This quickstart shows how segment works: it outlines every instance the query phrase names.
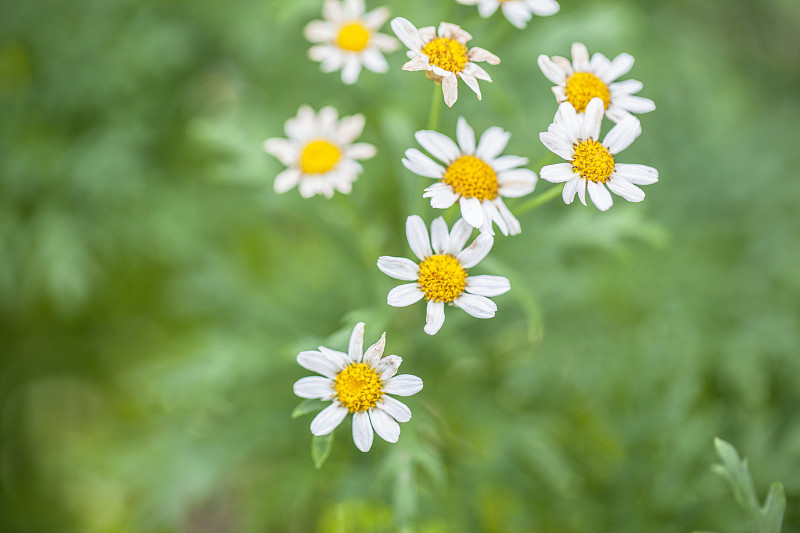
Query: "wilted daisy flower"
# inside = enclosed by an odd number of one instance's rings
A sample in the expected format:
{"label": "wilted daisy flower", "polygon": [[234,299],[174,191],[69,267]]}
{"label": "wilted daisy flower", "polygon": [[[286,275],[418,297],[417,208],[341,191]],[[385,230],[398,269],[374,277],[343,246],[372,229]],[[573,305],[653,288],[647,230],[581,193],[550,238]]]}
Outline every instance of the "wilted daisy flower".
{"label": "wilted daisy flower", "polygon": [[578,113],[583,113],[590,100],[596,97],[602,99],[607,117],[617,123],[632,116],[631,113],[644,113],[655,110],[654,101],[633,95],[642,89],[642,83],[636,80],[630,80],[615,82],[619,77],[629,72],[633,65],[634,58],[624,52],[612,60],[599,53],[595,53],[590,60],[587,48],[581,43],[573,43],[572,48],[572,62],[561,56],[549,57],[545,55],[538,56],[538,63],[545,76],[556,85],[553,90],[558,102],[570,102]]}
{"label": "wilted daisy flower", "polygon": [[397,442],[400,431],[398,423],[411,420],[411,412],[408,406],[388,395],[410,396],[423,389],[423,382],[419,377],[411,375],[395,375],[402,361],[396,354],[382,358],[385,344],[385,334],[364,352],[363,347],[364,323],[358,323],[352,332],[347,354],[320,346],[318,351],[305,351],[298,354],[297,361],[302,367],[322,375],[302,378],[293,385],[294,393],[302,398],[319,399],[333,402],[313,419],[310,427],[312,434],[319,436],[328,434],[338,426],[349,412],[353,414],[352,430],[355,444],[363,453],[370,450],[373,440],[373,429],[380,437],[389,442]]}
{"label": "wilted daisy flower", "polygon": [[265,151],[273,155],[288,167],[275,178],[274,188],[277,193],[283,193],[298,185],[300,195],[306,198],[319,193],[331,198],[335,190],[348,195],[362,168],[357,160],[372,158],[377,151],[373,145],[365,143],[353,143],[361,133],[365,122],[363,115],[358,114],[337,120],[337,111],[331,107],[324,107],[317,114],[309,106],[301,106],[296,117],[288,120],[285,125],[285,132],[288,138],[271,138],[266,140],[263,145]]}
{"label": "wilted daisy flower", "polygon": [[641,127],[637,118],[631,117],[614,126],[606,135],[602,143],[598,141],[603,114],[603,102],[598,98],[594,98],[588,104],[583,115],[577,114],[571,103],[565,102],[560,105],[553,124],[548,127],[548,131],[540,134],[540,139],[546,147],[569,162],[556,164],[543,167],[540,172],[542,179],[555,183],[565,183],[562,195],[565,203],[570,204],[577,193],[582,203],[586,205],[585,196],[587,189],[592,202],[601,210],[608,210],[614,202],[606,187],[616,194],[632,202],[642,201],[646,194],[636,185],[648,185],[658,181],[658,171],[646,165],[617,163],[614,156],[632,143],[641,134]]}
{"label": "wilted daisy flower", "polygon": [[423,330],[430,335],[437,333],[444,323],[444,304],[450,304],[461,308],[476,318],[493,318],[498,307],[488,297],[500,295],[510,290],[510,283],[506,277],[485,275],[469,276],[467,269],[477,265],[489,252],[493,244],[493,237],[488,234],[481,234],[465,249],[466,243],[473,230],[472,226],[462,219],[457,220],[449,234],[447,225],[441,216],[432,222],[430,239],[425,223],[419,216],[413,215],[407,218],[406,231],[409,244],[420,263],[404,258],[381,256],[377,264],[381,271],[396,279],[415,282],[398,286],[388,293],[387,304],[396,307],[404,307],[415,303],[424,297],[427,301],[426,325]]}
{"label": "wilted daisy flower", "polygon": [[538,178],[532,170],[517,167],[528,163],[527,158],[511,155],[499,156],[509,142],[510,134],[497,127],[488,128],[482,135],[476,149],[475,133],[462,116],[458,121],[457,130],[458,145],[445,135],[434,131],[420,130],[414,135],[421,146],[446,165],[442,166],[414,148],[406,151],[403,163],[409,170],[424,177],[435,178],[441,180],[425,189],[424,197],[430,197],[432,208],[448,208],[458,200],[462,216],[469,224],[483,232],[491,232],[493,220],[504,235],[517,234],[521,231],[520,224],[503,202],[502,197],[520,197],[533,191]]}
{"label": "wilted daisy flower", "polygon": [[433,26],[418,29],[406,18],[399,17],[392,20],[391,28],[398,37],[410,50],[407,54],[410,59],[402,68],[408,71],[426,71],[432,73],[432,80],[441,81],[445,103],[451,107],[457,99],[457,79],[461,79],[482,99],[477,79],[482,79],[491,82],[491,78],[477,62],[487,62],[493,65],[499,64],[500,58],[480,47],[467,48],[466,43],[473,37],[455,24],[441,22],[438,28],[438,34]]}
{"label": "wilted daisy flower", "polygon": [[457,0],[459,4],[470,5],[477,5],[480,16],[486,19],[493,14],[500,8],[504,15],[511,24],[521,29],[525,27],[527,23],[532,17],[532,15],[545,16],[553,15],[559,11],[559,3],[555,0]]}
{"label": "wilted daisy flower", "polygon": [[342,82],[352,84],[358,79],[362,66],[374,72],[382,73],[388,71],[388,65],[382,53],[397,50],[398,43],[393,37],[376,32],[389,17],[388,7],[379,7],[365,14],[364,0],[326,0],[323,9],[324,20],[313,21],[305,27],[304,32],[307,39],[314,43],[321,43],[309,49],[309,56],[312,60],[321,62],[321,68],[325,73],[341,69]]}

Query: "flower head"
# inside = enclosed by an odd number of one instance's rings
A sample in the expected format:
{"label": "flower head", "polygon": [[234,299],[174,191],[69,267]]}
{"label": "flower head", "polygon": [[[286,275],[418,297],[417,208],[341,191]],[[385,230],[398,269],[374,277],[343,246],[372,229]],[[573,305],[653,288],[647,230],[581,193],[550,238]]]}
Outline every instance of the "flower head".
{"label": "flower head", "polygon": [[417,29],[411,22],[404,18],[399,17],[392,20],[391,25],[393,31],[409,49],[408,56],[410,60],[401,67],[408,71],[425,71],[431,73],[436,81],[441,81],[445,103],[451,107],[457,99],[457,80],[461,79],[481,98],[481,94],[477,79],[492,82],[490,76],[476,63],[485,61],[493,65],[499,64],[500,59],[486,50],[478,47],[468,48],[466,43],[472,39],[471,35],[454,24],[441,22],[437,30],[432,26]]}
{"label": "flower head", "polygon": [[559,103],[570,102],[578,113],[583,113],[589,102],[595,97],[600,98],[605,109],[605,115],[616,123],[631,117],[631,113],[643,113],[655,110],[654,101],[634,95],[642,89],[642,83],[636,80],[616,81],[619,77],[629,72],[633,65],[635,59],[625,52],[610,60],[600,53],[595,53],[590,60],[587,48],[581,43],[573,43],[572,48],[572,62],[561,56],[549,57],[545,55],[539,55],[538,63],[545,76],[556,85],[553,90]]}
{"label": "flower head", "polygon": [[587,190],[592,201],[598,209],[605,211],[611,207],[613,200],[606,187],[616,194],[632,202],[641,202],[646,194],[636,185],[648,185],[658,181],[658,171],[646,165],[617,163],[614,156],[630,145],[642,131],[639,121],[634,116],[624,120],[612,128],[600,143],[599,136],[603,113],[603,101],[599,98],[593,98],[586,107],[584,115],[578,114],[570,102],[565,102],[560,105],[553,123],[548,127],[548,131],[540,134],[540,139],[546,147],[569,162],[556,164],[543,167],[540,172],[542,179],[555,183],[565,183],[562,195],[565,203],[570,204],[577,193],[581,202],[586,205],[585,195]]}
{"label": "flower head", "polygon": [[324,20],[313,21],[305,27],[304,32],[307,39],[314,43],[320,43],[309,49],[309,56],[312,60],[321,62],[321,69],[325,72],[341,70],[342,81],[347,84],[355,83],[359,76],[362,66],[374,72],[382,73],[388,71],[388,65],[382,53],[396,50],[398,46],[397,40],[388,35],[376,32],[389,17],[388,7],[379,7],[365,14],[364,0],[326,0],[323,9]]}
{"label": "flower head", "polygon": [[493,237],[486,233],[480,234],[469,246],[465,245],[473,230],[472,226],[462,219],[457,220],[450,232],[442,216],[432,222],[430,238],[426,225],[419,216],[413,215],[407,218],[406,231],[409,244],[420,263],[404,258],[381,256],[377,264],[381,271],[396,279],[415,282],[397,286],[388,293],[387,304],[396,307],[405,307],[425,298],[427,302],[426,324],[423,330],[430,335],[437,333],[444,323],[444,304],[450,304],[461,308],[476,318],[493,318],[498,307],[488,297],[501,295],[510,290],[509,280],[504,277],[484,275],[470,276],[466,270],[476,265],[488,254],[493,244]]}
{"label": "flower head", "polygon": [[352,332],[347,354],[321,346],[315,351],[305,351],[298,354],[297,361],[302,367],[322,375],[303,378],[294,383],[293,392],[302,398],[319,399],[333,402],[313,419],[310,427],[312,434],[319,436],[328,434],[340,424],[349,412],[353,414],[353,438],[358,449],[365,452],[370,450],[373,440],[373,429],[380,437],[389,442],[397,442],[400,431],[398,423],[411,420],[411,412],[408,406],[388,395],[410,396],[423,389],[423,382],[419,377],[411,375],[395,375],[402,361],[396,354],[382,357],[385,344],[385,332],[374,345],[363,351],[364,322],[357,324]]}
{"label": "flower head", "polygon": [[497,127],[488,128],[482,135],[476,147],[475,133],[462,116],[457,125],[457,144],[445,135],[434,131],[418,131],[415,136],[422,147],[445,165],[440,165],[415,148],[407,150],[402,161],[406,168],[422,176],[440,180],[426,189],[423,197],[431,197],[431,207],[445,209],[459,201],[462,216],[469,224],[483,232],[491,232],[493,221],[504,235],[517,234],[521,231],[519,223],[504,203],[502,198],[523,196],[533,191],[537,180],[536,174],[531,170],[519,167],[528,163],[527,158],[511,155],[500,155],[509,141],[510,134]]}
{"label": "flower head", "polygon": [[520,29],[524,28],[533,15],[542,16],[547,16],[555,14],[559,11],[559,3],[555,0],[457,0],[459,4],[470,5],[477,5],[480,16],[486,19],[493,14],[500,8],[505,17],[511,24]]}
{"label": "flower head", "polygon": [[331,107],[324,107],[317,114],[309,106],[301,106],[296,117],[288,120],[285,125],[285,132],[288,138],[270,138],[263,143],[264,150],[274,156],[288,167],[275,178],[274,187],[276,192],[283,193],[297,185],[304,199],[319,193],[331,198],[335,190],[348,195],[362,168],[357,160],[372,158],[376,152],[374,145],[354,142],[364,128],[364,118],[361,113],[338,120],[337,111]]}

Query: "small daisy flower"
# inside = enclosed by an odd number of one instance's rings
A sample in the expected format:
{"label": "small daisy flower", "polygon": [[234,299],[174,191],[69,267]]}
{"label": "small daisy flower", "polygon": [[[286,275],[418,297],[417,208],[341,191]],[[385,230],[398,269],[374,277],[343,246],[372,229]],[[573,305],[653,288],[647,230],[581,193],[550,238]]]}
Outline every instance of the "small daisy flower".
{"label": "small daisy flower", "polygon": [[560,105],[553,124],[549,126],[547,132],[540,133],[540,139],[547,148],[569,162],[556,164],[543,167],[540,172],[542,179],[555,183],[565,183],[562,195],[565,203],[570,204],[577,193],[581,202],[586,206],[586,190],[597,208],[604,211],[612,207],[612,198],[606,187],[616,194],[632,202],[641,202],[646,194],[636,185],[648,185],[658,181],[658,171],[646,165],[615,163],[615,155],[630,145],[642,133],[638,119],[631,117],[614,126],[606,135],[602,142],[598,142],[603,113],[603,101],[594,97],[586,107],[584,114],[577,114],[571,103],[565,102]]}
{"label": "small daisy flower", "polygon": [[311,21],[303,30],[307,39],[313,43],[321,43],[309,49],[309,56],[312,60],[321,62],[321,69],[325,72],[341,70],[342,81],[348,85],[357,82],[362,66],[374,72],[381,73],[388,71],[388,65],[382,53],[396,50],[398,46],[397,40],[388,35],[376,32],[389,18],[389,9],[383,6],[366,13],[363,0],[326,0],[323,9],[324,20]]}
{"label": "small daisy flower", "polygon": [[636,80],[630,80],[615,82],[619,77],[629,72],[633,65],[635,58],[624,52],[612,60],[599,53],[595,53],[590,60],[587,48],[581,43],[573,43],[572,48],[572,62],[561,56],[550,57],[543,55],[538,56],[538,63],[545,76],[557,86],[552,89],[559,103],[570,102],[578,113],[583,113],[590,100],[596,97],[602,99],[607,117],[616,123],[632,117],[631,113],[645,113],[655,110],[655,105],[652,100],[633,95],[642,89],[642,83]]}
{"label": "small daisy flower", "polygon": [[400,430],[398,422],[408,422],[411,418],[411,412],[408,406],[388,395],[410,396],[423,389],[423,382],[419,377],[411,375],[395,375],[402,361],[397,355],[382,356],[385,344],[385,334],[364,352],[363,348],[364,322],[357,324],[352,332],[347,354],[320,346],[318,351],[305,351],[298,354],[297,361],[302,367],[322,375],[301,378],[293,386],[294,393],[299,397],[333,402],[313,419],[310,426],[312,434],[319,436],[329,434],[341,423],[348,413],[353,413],[352,431],[355,445],[363,452],[369,451],[373,441],[373,430],[384,440],[393,443],[398,441]]}
{"label": "small daisy flower", "polygon": [[309,106],[301,106],[296,117],[288,120],[285,125],[285,132],[288,138],[269,138],[263,144],[263,149],[289,167],[276,177],[273,187],[277,193],[283,193],[297,186],[302,197],[307,198],[319,193],[331,198],[335,190],[348,195],[351,191],[353,183],[363,169],[357,161],[375,156],[376,150],[372,144],[353,142],[361,135],[365,121],[363,115],[358,114],[338,119],[337,111],[331,107],[324,107],[317,114]]}
{"label": "small daisy flower", "polygon": [[479,235],[469,246],[465,245],[473,230],[472,226],[460,218],[449,233],[447,225],[441,216],[432,222],[430,239],[425,223],[419,216],[413,215],[407,218],[406,231],[409,244],[420,263],[404,258],[384,256],[379,258],[377,265],[380,270],[393,278],[414,282],[397,286],[388,293],[387,304],[396,307],[405,307],[425,298],[427,302],[426,324],[423,330],[430,335],[436,334],[445,322],[444,305],[450,304],[461,308],[472,316],[485,319],[494,317],[497,307],[488,297],[501,295],[510,290],[510,283],[506,277],[485,275],[469,276],[467,270],[480,262],[492,248],[494,237],[485,233]]}
{"label": "small daisy flower", "polygon": [[408,56],[410,60],[401,69],[409,71],[426,71],[433,80],[441,82],[445,102],[450,108],[457,99],[457,80],[462,79],[477,95],[480,101],[481,95],[478,80],[493,81],[484,69],[475,63],[484,62],[494,65],[499,64],[500,58],[480,47],[467,48],[466,43],[472,39],[471,35],[454,24],[441,22],[437,30],[432,26],[417,29],[411,22],[399,16],[391,21],[391,28],[398,37],[409,49]]}
{"label": "small daisy flower", "polygon": [[441,180],[425,189],[423,196],[431,198],[431,207],[445,209],[459,202],[462,217],[472,226],[484,232],[491,232],[493,221],[504,235],[521,233],[520,224],[503,202],[502,197],[519,197],[532,193],[538,178],[533,171],[519,167],[528,163],[528,158],[511,155],[499,156],[509,142],[510,134],[497,127],[488,128],[482,135],[476,147],[475,133],[462,116],[457,123],[457,135],[458,145],[444,134],[427,130],[419,131],[414,135],[421,146],[445,165],[440,165],[415,148],[407,150],[402,162],[409,170],[419,175]]}
{"label": "small daisy flower", "polygon": [[500,8],[507,20],[513,25],[518,28],[523,29],[533,16],[531,15],[544,16],[553,15],[559,11],[559,3],[555,0],[457,0],[458,3],[466,5],[477,5],[480,16],[486,19],[493,14]]}

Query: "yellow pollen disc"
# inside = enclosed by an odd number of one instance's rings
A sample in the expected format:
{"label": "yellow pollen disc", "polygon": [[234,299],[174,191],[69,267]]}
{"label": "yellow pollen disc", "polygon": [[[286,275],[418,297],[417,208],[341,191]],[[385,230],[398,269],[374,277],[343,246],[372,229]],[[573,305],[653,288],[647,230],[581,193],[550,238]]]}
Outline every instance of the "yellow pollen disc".
{"label": "yellow pollen disc", "polygon": [[428,56],[430,64],[437,66],[447,71],[455,73],[461,72],[469,60],[467,47],[463,44],[453,39],[441,37],[430,41],[422,48],[422,52]]}
{"label": "yellow pollen disc", "polygon": [[599,142],[592,140],[587,140],[574,144],[575,153],[572,162],[573,170],[578,173],[584,178],[595,182],[604,183],[609,179],[615,167],[614,158],[608,149]]}
{"label": "yellow pollen disc", "polygon": [[341,157],[341,152],[339,148],[328,141],[320,140],[316,140],[308,143],[303,149],[300,160],[300,165],[303,173],[310,174],[316,174],[328,172],[334,167]]}
{"label": "yellow pollen disc", "polygon": [[368,44],[370,36],[370,32],[364,25],[359,22],[352,22],[341,27],[337,39],[337,45],[342,49],[355,52],[359,52],[365,49]]}
{"label": "yellow pollen disc", "polygon": [[498,187],[497,176],[493,168],[481,159],[471,155],[463,155],[448,166],[443,181],[452,187],[454,192],[468,198],[473,198],[493,200],[498,196]]}
{"label": "yellow pollen disc", "polygon": [[448,254],[440,254],[430,256],[421,262],[419,268],[419,276],[417,281],[427,300],[449,303],[462,294],[466,285],[467,273],[455,257]]}
{"label": "yellow pollen disc", "polygon": [[382,380],[373,368],[363,363],[353,363],[342,370],[335,378],[334,387],[340,401],[351,413],[365,411],[375,406],[383,394],[382,389]]}
{"label": "yellow pollen disc", "polygon": [[610,93],[608,88],[604,82],[591,73],[585,72],[576,72],[566,81],[566,95],[567,99],[573,106],[578,113],[582,113],[592,98],[598,97],[604,102],[604,108],[607,109],[610,102]]}

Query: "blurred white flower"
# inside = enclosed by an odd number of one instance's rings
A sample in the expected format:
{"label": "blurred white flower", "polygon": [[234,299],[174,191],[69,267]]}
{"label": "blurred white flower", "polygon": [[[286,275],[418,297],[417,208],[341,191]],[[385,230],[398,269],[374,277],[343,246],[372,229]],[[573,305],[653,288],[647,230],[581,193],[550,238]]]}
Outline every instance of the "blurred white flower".
{"label": "blurred white flower", "polygon": [[556,85],[553,90],[558,102],[570,102],[578,113],[583,113],[590,100],[596,97],[602,100],[605,110],[605,115],[617,124],[635,114],[650,112],[656,108],[652,100],[634,95],[642,89],[642,83],[636,80],[630,80],[615,82],[619,77],[629,72],[633,65],[635,58],[624,52],[612,60],[599,53],[595,53],[590,60],[587,48],[581,43],[573,43],[572,48],[572,62],[561,56],[550,57],[543,55],[538,56],[538,63],[545,76]]}
{"label": "blurred white flower", "polygon": [[382,73],[388,71],[388,65],[382,53],[396,50],[398,46],[397,40],[390,36],[377,31],[389,18],[389,9],[383,5],[365,14],[364,0],[326,0],[323,7],[323,20],[312,21],[304,29],[305,37],[313,43],[320,43],[309,49],[309,56],[312,60],[321,62],[321,69],[325,72],[341,71],[342,82],[351,84],[356,82],[363,66],[374,72]]}
{"label": "blurred white flower", "polygon": [[503,14],[510,23],[516,27],[521,29],[525,27],[532,17],[532,15],[543,16],[553,15],[559,11],[559,3],[555,0],[457,0],[458,3],[466,5],[477,5],[480,16],[486,19],[493,14],[500,8]]}
{"label": "blurred white flower", "polygon": [[450,304],[461,308],[474,317],[486,319],[494,316],[497,308],[495,303],[487,297],[502,295],[510,289],[510,283],[506,277],[485,275],[469,276],[467,270],[480,262],[492,248],[494,237],[485,233],[479,235],[469,246],[465,245],[473,230],[472,226],[462,219],[457,220],[449,234],[447,225],[441,216],[432,222],[430,238],[426,225],[419,216],[413,215],[407,218],[406,231],[410,248],[420,261],[419,265],[410,259],[385,256],[380,257],[377,264],[381,271],[396,279],[414,282],[397,286],[388,293],[387,304],[396,307],[406,307],[424,298],[428,301],[424,331],[430,335],[437,333],[444,323],[444,304]]}
{"label": "blurred white flower", "polygon": [[511,155],[499,156],[509,142],[510,134],[498,127],[489,128],[482,135],[476,147],[475,133],[462,116],[457,125],[457,144],[448,137],[438,132],[425,130],[416,132],[415,137],[421,146],[446,166],[440,165],[415,148],[408,149],[402,162],[411,171],[419,175],[441,180],[425,189],[424,197],[429,197],[433,208],[445,209],[459,202],[462,217],[472,226],[484,232],[492,232],[493,221],[504,235],[521,233],[520,224],[503,202],[502,197],[521,197],[533,191],[538,178],[532,170],[517,167],[528,164],[528,158]]}
{"label": "blurred white flower", "polygon": [[363,115],[359,114],[338,119],[337,111],[331,107],[324,107],[317,114],[309,106],[301,106],[296,117],[288,120],[285,125],[285,132],[288,138],[269,138],[263,144],[264,150],[274,156],[288,167],[275,178],[274,188],[277,193],[283,193],[298,185],[300,195],[306,198],[319,193],[331,198],[335,190],[348,195],[362,168],[357,161],[375,156],[376,150],[372,144],[353,142],[361,134],[365,121]]}
{"label": "blurred white flower", "polygon": [[492,81],[487,72],[475,63],[484,61],[494,65],[499,64],[500,58],[480,47],[467,48],[466,43],[472,39],[471,35],[454,24],[441,22],[437,30],[432,26],[417,29],[411,22],[399,16],[391,21],[391,28],[398,37],[409,49],[407,55],[410,60],[403,65],[402,69],[409,71],[426,71],[433,80],[441,82],[445,103],[451,107],[458,98],[457,79],[461,79],[481,98],[478,80]]}
{"label": "blurred white flower", "polygon": [[560,105],[553,123],[548,127],[548,131],[540,134],[540,139],[547,148],[569,162],[545,166],[540,171],[541,178],[552,183],[565,183],[562,195],[565,203],[570,204],[577,193],[581,202],[586,205],[585,195],[587,190],[593,203],[602,211],[608,210],[614,202],[607,188],[631,202],[641,202],[646,194],[636,185],[648,185],[658,181],[658,171],[646,165],[616,163],[614,156],[629,146],[642,132],[638,119],[631,117],[614,126],[606,135],[602,142],[598,141],[603,114],[603,102],[598,98],[593,98],[586,107],[584,114],[577,114],[571,103],[565,102]]}
{"label": "blurred white flower", "polygon": [[347,354],[320,346],[318,351],[305,351],[298,354],[297,361],[302,367],[322,375],[302,378],[294,383],[293,390],[297,396],[310,399],[319,399],[333,402],[313,419],[310,426],[312,434],[319,436],[328,434],[340,424],[349,412],[353,414],[352,428],[354,442],[358,449],[365,452],[370,450],[373,440],[373,428],[383,440],[393,443],[398,441],[400,430],[398,422],[408,422],[411,418],[411,412],[408,406],[388,395],[410,396],[423,389],[423,382],[419,377],[411,375],[395,375],[402,361],[396,354],[382,358],[385,344],[385,334],[373,345],[363,351],[364,322],[357,324],[352,332]]}

